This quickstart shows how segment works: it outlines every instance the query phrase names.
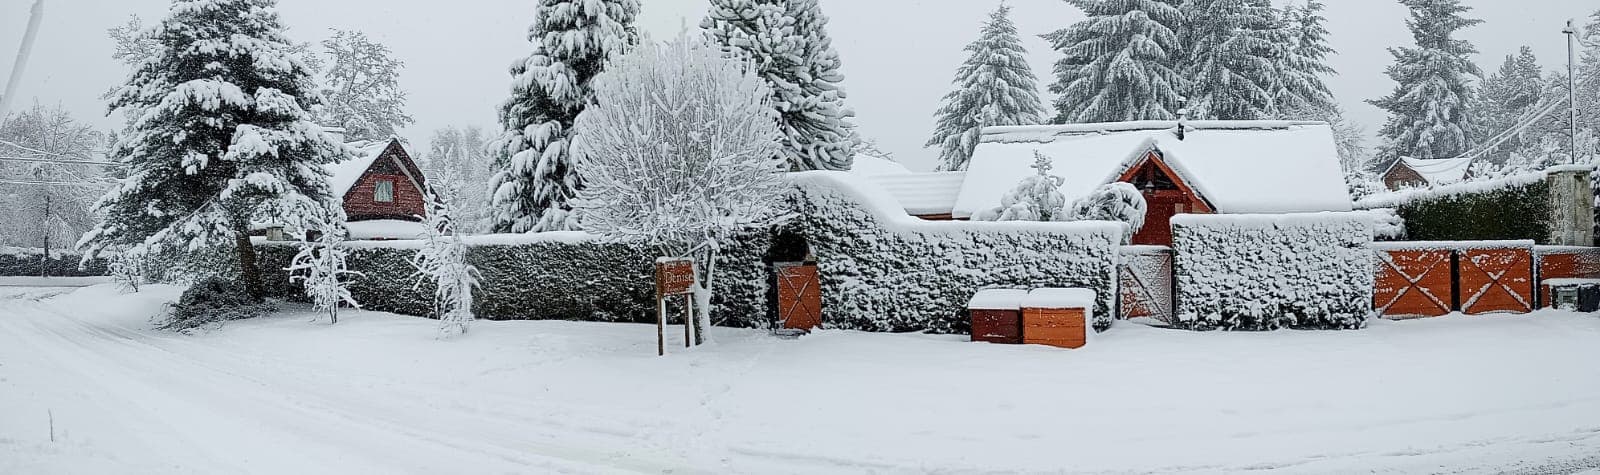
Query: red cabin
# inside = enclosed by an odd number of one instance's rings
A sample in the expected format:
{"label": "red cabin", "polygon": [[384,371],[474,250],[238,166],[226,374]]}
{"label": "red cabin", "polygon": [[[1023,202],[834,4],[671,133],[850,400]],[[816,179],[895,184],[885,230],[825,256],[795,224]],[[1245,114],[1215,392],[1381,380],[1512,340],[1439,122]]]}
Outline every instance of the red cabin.
{"label": "red cabin", "polygon": [[352,144],[359,152],[355,159],[328,166],[332,192],[343,197],[343,205],[352,239],[409,239],[419,237],[425,230],[421,223],[427,212],[424,197],[426,179],[408,151],[397,138],[384,142],[376,142],[362,146]]}

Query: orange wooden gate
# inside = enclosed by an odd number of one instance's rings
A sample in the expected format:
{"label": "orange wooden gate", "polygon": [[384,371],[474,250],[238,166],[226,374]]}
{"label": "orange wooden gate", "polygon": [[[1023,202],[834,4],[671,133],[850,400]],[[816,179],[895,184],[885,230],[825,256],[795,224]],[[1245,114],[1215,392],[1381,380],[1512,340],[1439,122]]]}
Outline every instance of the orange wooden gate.
{"label": "orange wooden gate", "polygon": [[1375,307],[1384,317],[1430,317],[1446,315],[1453,310],[1452,273],[1452,262],[1454,251],[1449,249],[1379,249],[1377,253],[1379,260],[1374,297]]}
{"label": "orange wooden gate", "polygon": [[1124,248],[1122,263],[1119,267],[1120,306],[1119,313],[1121,319],[1146,317],[1172,324],[1174,315],[1173,254],[1171,248],[1131,246]]}
{"label": "orange wooden gate", "polygon": [[1462,312],[1471,315],[1500,312],[1525,313],[1534,309],[1534,284],[1532,276],[1533,263],[1531,250],[1524,248],[1474,248],[1463,250],[1459,261],[1459,272]]}
{"label": "orange wooden gate", "polygon": [[811,329],[821,325],[821,302],[819,273],[816,265],[807,263],[778,263],[774,265],[777,271],[779,315],[783,328],[794,329]]}

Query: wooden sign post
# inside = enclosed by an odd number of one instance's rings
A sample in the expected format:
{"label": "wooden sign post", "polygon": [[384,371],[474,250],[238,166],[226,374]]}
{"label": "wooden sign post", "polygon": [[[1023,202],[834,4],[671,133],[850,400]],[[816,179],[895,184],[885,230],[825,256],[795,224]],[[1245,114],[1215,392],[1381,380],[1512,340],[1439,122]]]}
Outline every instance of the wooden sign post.
{"label": "wooden sign post", "polygon": [[693,324],[694,316],[693,287],[695,280],[693,262],[690,258],[661,258],[656,261],[655,273],[656,293],[658,312],[657,328],[658,332],[658,355],[665,355],[664,332],[666,321],[666,302],[669,297],[680,295],[684,296],[685,308],[684,324],[685,328],[685,347],[693,346]]}

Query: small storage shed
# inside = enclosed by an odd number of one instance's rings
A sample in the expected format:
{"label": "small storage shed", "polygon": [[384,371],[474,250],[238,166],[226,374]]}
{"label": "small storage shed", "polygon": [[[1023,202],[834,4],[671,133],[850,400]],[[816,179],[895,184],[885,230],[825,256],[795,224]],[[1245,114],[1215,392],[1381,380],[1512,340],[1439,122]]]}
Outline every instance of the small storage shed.
{"label": "small storage shed", "polygon": [[1398,190],[1406,188],[1419,188],[1463,182],[1470,178],[1470,167],[1472,160],[1468,158],[1430,159],[1419,159],[1403,157],[1394,162],[1381,176],[1386,187],[1391,190]]}
{"label": "small storage shed", "polygon": [[1071,288],[1044,288],[1031,290],[1022,302],[1023,338],[1024,344],[1039,344],[1067,348],[1081,348],[1086,345],[1094,331],[1092,323],[1092,310],[1096,297],[1094,290]]}
{"label": "small storage shed", "polygon": [[342,197],[344,210],[354,239],[413,239],[427,232],[421,221],[427,212],[424,197],[426,179],[410,153],[399,139],[385,141],[348,144],[358,152],[354,159],[326,166],[329,173],[331,192]]}
{"label": "small storage shed", "polygon": [[985,128],[962,184],[951,216],[962,220],[999,205],[1004,194],[1033,171],[1034,151],[1052,157],[1058,175],[1066,180],[1061,189],[1069,202],[1085,196],[1103,184],[1120,181],[1133,184],[1142,191],[1149,206],[1144,227],[1134,236],[1135,245],[1171,245],[1170,219],[1177,214],[1272,214],[1352,210],[1352,202],[1341,168],[1331,127],[1323,122],[1270,121],[1191,121],[1141,121],[1117,123],[993,127]]}
{"label": "small storage shed", "polygon": [[968,306],[971,322],[971,340],[1003,344],[1023,344],[1022,325],[1022,305],[1030,293],[1026,290],[1014,289],[989,289],[980,291],[970,300]]}

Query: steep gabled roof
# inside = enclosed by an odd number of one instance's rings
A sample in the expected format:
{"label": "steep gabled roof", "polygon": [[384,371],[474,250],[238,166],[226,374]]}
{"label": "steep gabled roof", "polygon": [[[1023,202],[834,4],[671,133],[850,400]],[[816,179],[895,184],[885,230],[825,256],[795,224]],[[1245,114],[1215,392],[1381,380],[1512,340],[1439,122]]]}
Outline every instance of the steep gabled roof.
{"label": "steep gabled roof", "polygon": [[1002,195],[1030,173],[1035,150],[1054,158],[1055,174],[1066,180],[1061,189],[1070,201],[1085,195],[1100,185],[1114,181],[1153,149],[1187,184],[1222,213],[1277,213],[1351,210],[1351,199],[1343,177],[1331,128],[1326,123],[1289,121],[1188,121],[1184,139],[1177,138],[1177,121],[1139,121],[1122,123],[987,127],[975,152],[954,211],[955,217],[968,217],[977,212],[998,206]]}
{"label": "steep gabled roof", "polygon": [[1407,157],[1401,157],[1385,172],[1385,176],[1396,167],[1403,166],[1414,171],[1431,185],[1443,185],[1461,182],[1466,180],[1472,162],[1472,158],[1424,159],[1418,159]]}
{"label": "steep gabled roof", "polygon": [[419,190],[424,188],[426,180],[412,158],[411,154],[398,138],[387,141],[354,142],[346,145],[357,151],[354,159],[325,166],[330,175],[329,183],[332,192],[337,196],[342,197],[359,182],[362,176],[381,158],[391,159],[412,177]]}

